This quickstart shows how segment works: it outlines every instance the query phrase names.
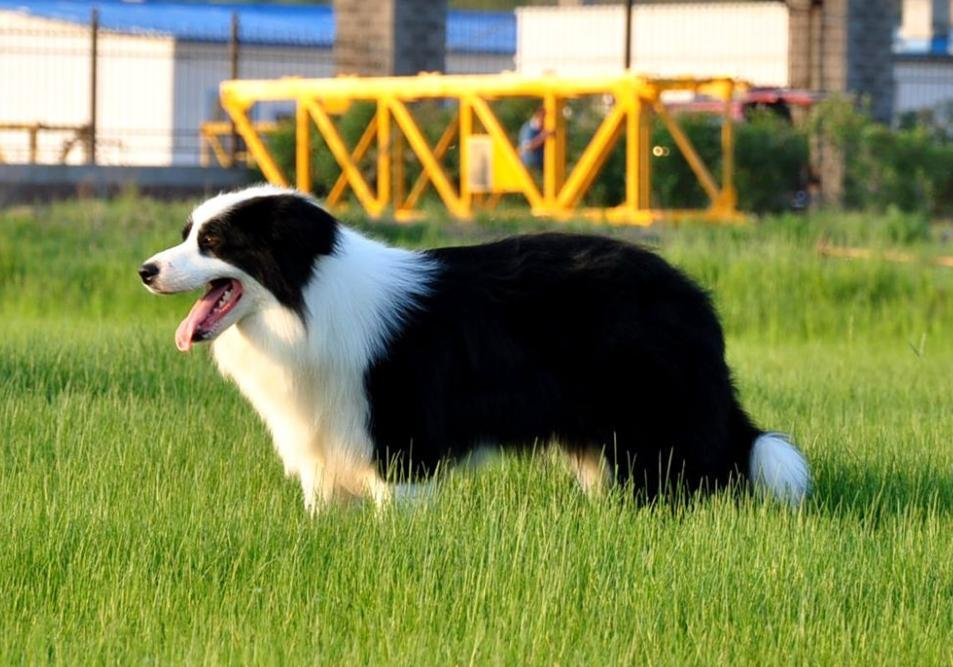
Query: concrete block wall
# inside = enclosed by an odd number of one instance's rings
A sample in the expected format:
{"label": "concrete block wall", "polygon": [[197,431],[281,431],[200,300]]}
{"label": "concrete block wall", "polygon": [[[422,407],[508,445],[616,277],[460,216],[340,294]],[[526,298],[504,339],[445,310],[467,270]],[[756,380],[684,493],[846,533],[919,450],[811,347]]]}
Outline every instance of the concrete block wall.
{"label": "concrete block wall", "polygon": [[894,91],[892,42],[899,17],[899,7],[896,0],[850,0],[847,31],[847,73],[846,90],[858,92],[870,100],[872,116],[884,122],[890,122],[893,115]]}

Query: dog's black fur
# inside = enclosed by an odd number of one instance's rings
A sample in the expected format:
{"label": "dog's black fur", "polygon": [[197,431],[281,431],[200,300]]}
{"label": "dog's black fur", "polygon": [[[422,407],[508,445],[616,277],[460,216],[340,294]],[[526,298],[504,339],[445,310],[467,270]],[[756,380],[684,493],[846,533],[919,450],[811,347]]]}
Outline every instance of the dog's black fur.
{"label": "dog's black fur", "polygon": [[738,404],[725,358],[721,327],[706,293],[652,252],[609,238],[563,234],[520,236],[490,244],[427,251],[438,266],[430,291],[365,375],[371,414],[371,431],[380,462],[397,458],[417,470],[430,471],[442,458],[460,458],[482,443],[525,446],[557,440],[564,448],[602,447],[621,480],[631,479],[651,497],[668,482],[680,479],[688,489],[725,484],[732,477],[745,477],[750,449],[759,433]]}

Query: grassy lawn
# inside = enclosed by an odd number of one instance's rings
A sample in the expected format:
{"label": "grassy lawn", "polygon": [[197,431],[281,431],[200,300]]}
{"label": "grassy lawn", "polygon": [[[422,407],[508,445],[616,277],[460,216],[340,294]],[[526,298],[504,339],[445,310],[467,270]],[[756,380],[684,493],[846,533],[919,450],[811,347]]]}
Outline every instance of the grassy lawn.
{"label": "grassy lawn", "polygon": [[[0,664],[62,663],[465,664],[949,664],[953,658],[953,271],[924,265],[826,259],[814,252],[818,240],[900,249],[914,255],[953,254],[941,239],[899,217],[787,218],[734,229],[654,229],[644,239],[713,291],[727,331],[729,354],[745,404],[763,426],[793,433],[805,450],[816,474],[815,494],[800,513],[751,499],[716,496],[677,506],[640,507],[617,497],[592,504],[579,495],[570,476],[556,461],[505,458],[473,476],[450,475],[431,502],[378,515],[365,508],[338,508],[310,520],[302,509],[298,484],[286,480],[263,426],[233,388],[218,377],[204,349],[180,355],[171,336],[191,297],[153,298],[137,285],[137,262],[175,241],[189,207],[127,199],[0,212],[0,533]],[[379,235],[409,246],[506,234],[508,225],[431,226],[377,229]]]}

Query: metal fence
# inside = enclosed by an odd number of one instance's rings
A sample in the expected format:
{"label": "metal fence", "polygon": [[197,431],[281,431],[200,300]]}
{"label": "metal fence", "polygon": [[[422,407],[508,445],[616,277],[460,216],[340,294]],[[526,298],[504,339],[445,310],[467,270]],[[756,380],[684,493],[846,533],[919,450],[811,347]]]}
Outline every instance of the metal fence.
{"label": "metal fence", "polygon": [[[204,16],[201,30],[185,31],[180,25],[164,30],[119,29],[97,18],[97,11],[63,20],[7,8],[0,1],[0,163],[49,163],[119,165],[195,165],[229,160],[235,149],[219,100],[219,83],[232,78],[327,77],[336,75],[332,37],[316,40],[313,26],[299,34],[284,32],[287,23],[273,30],[266,21],[245,25],[236,12],[216,11]],[[495,34],[500,22],[474,20],[469,14],[448,33],[447,70],[457,73],[491,73],[513,69],[513,54]],[[265,126],[293,115],[293,104],[272,103],[257,105],[253,119]]]}
{"label": "metal fence", "polygon": [[[237,20],[231,8],[204,6],[201,30],[125,29],[114,21],[98,23],[93,10],[64,17],[41,16],[32,10],[41,5],[95,7],[95,3],[28,2],[26,11],[0,0],[0,162],[126,165],[192,165],[229,162],[237,148],[218,99],[219,82],[232,78],[323,77],[335,75],[333,14],[330,7],[309,9],[324,12],[323,27],[270,28],[269,17]],[[789,4],[780,2],[636,2],[627,21],[625,3],[601,1],[578,6],[557,6],[554,0],[531,0],[513,12],[463,12],[451,9],[447,19],[447,73],[494,73],[511,69],[525,74],[612,75],[629,66],[650,76],[732,77],[767,87],[791,85]],[[946,52],[915,53],[899,39],[893,61],[895,117],[948,123],[953,102],[953,57]],[[258,104],[252,120],[265,126],[292,116],[292,104]],[[130,13],[137,5],[103,4],[104,11],[122,5]]]}
{"label": "metal fence", "polygon": [[[12,16],[0,24],[0,162],[93,163],[108,165],[187,165],[200,163],[203,152],[202,123],[225,119],[217,98],[220,81],[238,77],[319,76],[334,75],[331,49],[296,44],[244,44],[239,38],[239,25],[234,17],[225,27],[226,39],[218,41],[183,40],[171,35],[120,32],[101,28],[95,9],[86,24]],[[263,109],[259,112],[277,117],[281,108]]]}

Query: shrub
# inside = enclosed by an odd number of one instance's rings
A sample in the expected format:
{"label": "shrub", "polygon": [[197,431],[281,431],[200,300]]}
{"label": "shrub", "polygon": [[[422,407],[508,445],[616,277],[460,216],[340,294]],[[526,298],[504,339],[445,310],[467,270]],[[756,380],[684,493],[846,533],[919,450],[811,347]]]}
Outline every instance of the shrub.
{"label": "shrub", "polygon": [[[790,208],[796,192],[805,186],[808,167],[808,145],[806,133],[775,113],[763,109],[735,126],[735,182],[740,209],[759,213],[784,211]],[[702,208],[708,204],[708,199],[686,161],[675,145],[674,140],[662,124],[657,121],[653,133],[653,144],[668,150],[668,156],[653,159],[653,204],[661,208]],[[698,114],[680,114],[678,123],[716,180],[720,181],[722,173],[721,156],[721,118]]]}
{"label": "shrub", "polygon": [[894,129],[874,121],[863,107],[858,108],[850,99],[835,97],[820,103],[812,114],[810,126],[818,141],[836,148],[844,157],[844,179],[842,204],[848,208],[881,212],[893,207],[905,212],[917,212],[931,216],[953,214],[953,144],[946,133],[936,131],[924,123],[905,123]]}

